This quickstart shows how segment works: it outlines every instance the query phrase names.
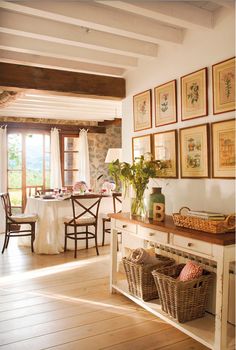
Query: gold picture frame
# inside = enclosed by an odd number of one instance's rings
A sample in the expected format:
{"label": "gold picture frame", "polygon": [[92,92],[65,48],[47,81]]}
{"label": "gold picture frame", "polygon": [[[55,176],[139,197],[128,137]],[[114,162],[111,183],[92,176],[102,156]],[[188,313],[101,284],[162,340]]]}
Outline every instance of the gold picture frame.
{"label": "gold picture frame", "polygon": [[150,135],[146,135],[135,137],[132,138],[132,156],[134,162],[135,158],[139,158],[139,157],[148,153],[152,154],[152,144],[151,135],[149,134]]}
{"label": "gold picture frame", "polygon": [[235,179],[236,166],[235,143],[235,122],[234,118],[229,120],[216,122],[211,124],[212,146],[212,174],[213,178]]}
{"label": "gold picture frame", "polygon": [[212,73],[213,95],[213,114],[218,114],[236,110],[235,103],[235,57],[226,60],[218,63],[212,66]]}
{"label": "gold picture frame", "polygon": [[161,85],[154,88],[155,112],[155,125],[156,127],[174,123],[178,122],[177,121],[177,86],[176,79]]}
{"label": "gold picture frame", "polygon": [[167,131],[153,134],[153,147],[154,159],[156,160],[160,160],[164,161],[166,166],[164,174],[159,177],[168,178],[177,178],[178,176],[178,171],[177,152],[178,154],[177,147],[177,131],[175,130],[169,130],[171,131]]}
{"label": "gold picture frame", "polygon": [[134,127],[134,132],[139,131],[151,128],[152,126],[152,98],[151,89],[150,89],[138,94],[136,94],[133,98],[133,107]]}
{"label": "gold picture frame", "polygon": [[181,78],[181,120],[183,121],[195,118],[206,116],[208,113],[207,90],[207,68],[204,68],[182,77]]}
{"label": "gold picture frame", "polygon": [[209,126],[210,125],[206,124],[199,125],[180,129],[180,150],[181,178],[209,178]]}

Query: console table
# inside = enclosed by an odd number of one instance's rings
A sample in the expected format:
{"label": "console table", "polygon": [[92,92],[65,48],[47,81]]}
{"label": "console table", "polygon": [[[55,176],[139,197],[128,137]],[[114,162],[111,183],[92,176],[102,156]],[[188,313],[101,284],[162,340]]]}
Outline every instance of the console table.
{"label": "console table", "polygon": [[[132,218],[129,213],[120,213],[116,214],[108,214],[111,218],[111,259],[110,282],[110,289],[111,293],[119,292],[147,310],[206,346],[211,349],[216,350],[230,350],[235,348],[234,326],[227,322],[228,310],[229,270],[229,264],[235,260],[235,233],[213,234],[207,233],[200,231],[176,227],[173,222],[172,217],[166,216],[165,221],[161,223],[153,222],[152,220]],[[193,254],[201,259],[214,262],[216,269],[216,301],[215,316],[208,313],[204,317],[181,324],[179,323],[162,311],[158,299],[147,302],[137,298],[129,293],[126,279],[124,275],[120,278],[117,270],[117,232],[122,232],[122,243],[127,239],[134,242],[138,240],[143,242],[143,247],[148,242],[152,244],[156,247],[165,247],[169,249],[176,249],[183,252]]]}

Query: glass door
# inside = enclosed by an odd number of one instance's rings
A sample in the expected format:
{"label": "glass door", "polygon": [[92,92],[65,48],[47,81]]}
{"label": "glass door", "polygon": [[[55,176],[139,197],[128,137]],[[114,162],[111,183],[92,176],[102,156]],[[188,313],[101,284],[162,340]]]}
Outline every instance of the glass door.
{"label": "glass door", "polygon": [[8,190],[10,194],[12,205],[16,211],[21,211],[25,208],[27,197],[36,194],[37,190],[50,188],[50,134],[33,132],[20,132],[18,133],[8,133]]}

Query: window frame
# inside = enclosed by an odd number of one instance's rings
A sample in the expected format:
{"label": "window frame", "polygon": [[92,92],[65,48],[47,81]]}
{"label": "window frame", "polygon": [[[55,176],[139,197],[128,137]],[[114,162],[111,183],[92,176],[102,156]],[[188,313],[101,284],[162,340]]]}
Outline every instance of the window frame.
{"label": "window frame", "polygon": [[67,189],[72,189],[73,187],[73,185],[66,185],[65,182],[65,172],[68,171],[74,172],[75,171],[79,172],[79,169],[65,169],[65,153],[79,153],[79,151],[65,151],[65,138],[79,138],[79,133],[73,133],[65,132],[61,132],[60,135],[60,146],[61,164],[62,182],[62,186],[65,187],[69,188]]}

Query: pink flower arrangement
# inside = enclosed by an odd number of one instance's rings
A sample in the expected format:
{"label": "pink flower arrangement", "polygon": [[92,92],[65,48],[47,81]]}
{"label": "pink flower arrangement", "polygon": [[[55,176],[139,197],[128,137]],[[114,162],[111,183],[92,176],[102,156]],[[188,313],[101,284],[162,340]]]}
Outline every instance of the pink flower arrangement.
{"label": "pink flower arrangement", "polygon": [[78,181],[80,182],[76,182],[73,187],[73,191],[78,192],[87,192],[88,190],[88,188],[85,182],[83,181]]}

